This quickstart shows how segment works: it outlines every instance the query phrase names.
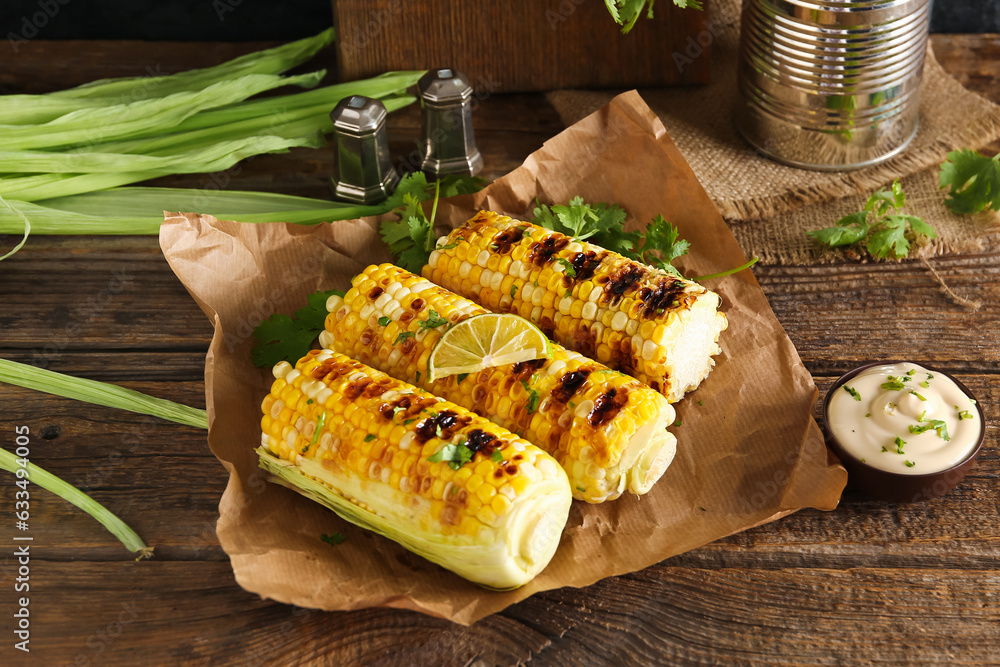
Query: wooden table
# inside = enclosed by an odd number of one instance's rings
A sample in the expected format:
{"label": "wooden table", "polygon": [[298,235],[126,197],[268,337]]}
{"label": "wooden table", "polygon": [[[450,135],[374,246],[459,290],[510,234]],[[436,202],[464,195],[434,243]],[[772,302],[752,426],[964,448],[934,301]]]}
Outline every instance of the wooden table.
{"label": "wooden table", "polygon": [[[0,388],[0,443],[13,449],[15,426],[31,427],[31,460],[91,492],[156,547],[155,559],[135,564],[123,547],[87,515],[45,492],[32,493],[30,585],[31,655],[13,650],[12,614],[16,608],[12,476],[0,475],[3,547],[0,654],[2,664],[375,665],[610,664],[816,664],[925,663],[982,664],[1000,661],[1000,458],[998,454],[1000,252],[935,260],[951,287],[986,304],[978,313],[968,313],[949,302],[920,263],[755,267],[754,271],[822,393],[838,374],[870,358],[913,357],[955,372],[981,399],[992,428],[978,463],[960,486],[944,498],[912,506],[867,501],[848,488],[836,512],[807,510],[590,588],[544,592],[468,628],[408,612],[375,609],[350,613],[322,613],[264,601],[238,587],[213,531],[227,474],[210,452],[203,431],[6,386]],[[203,363],[212,328],[165,263],[154,237],[38,237],[0,267],[0,356],[113,383],[191,405],[203,406]],[[30,42],[0,69],[1,92],[43,92],[103,77],[170,72],[221,61],[262,45]],[[477,135],[491,178],[510,170],[563,126],[541,95],[492,96],[477,113]],[[232,177],[229,186],[328,197],[329,151],[297,151],[290,155],[258,157]],[[995,36],[937,36],[933,40],[943,64],[969,86],[1000,101],[1000,40]],[[393,154],[406,154],[419,134],[419,115],[411,108],[392,117]],[[162,179],[169,184],[202,188],[212,177],[199,175]]]}

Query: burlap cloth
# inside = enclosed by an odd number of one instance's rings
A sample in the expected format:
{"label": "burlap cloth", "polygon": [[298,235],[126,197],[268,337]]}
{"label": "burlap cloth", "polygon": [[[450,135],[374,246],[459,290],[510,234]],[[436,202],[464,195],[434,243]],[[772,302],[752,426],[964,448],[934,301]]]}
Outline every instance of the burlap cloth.
{"label": "burlap cloth", "polygon": [[[735,131],[732,115],[738,93],[736,80],[740,0],[714,0],[710,5],[709,29],[698,37],[702,43],[710,42],[713,83],[706,86],[639,90],[644,99],[656,113],[727,221],[745,253],[767,263],[799,264],[832,261],[843,256],[842,251],[820,250],[803,232],[832,225],[837,218],[862,208],[869,193],[901,176],[908,203],[905,212],[922,217],[936,228],[940,238],[919,249],[920,256],[979,252],[1000,246],[1000,226],[997,215],[958,216],[943,206],[944,194],[938,187],[937,172],[948,151],[963,147],[980,148],[1000,136],[1000,106],[966,89],[942,69],[928,44],[921,91],[920,123],[917,135],[905,153],[880,165],[847,172],[816,172],[782,165],[755,152]],[[547,95],[567,126],[605,105],[618,91],[560,90]],[[696,46],[683,57],[698,56]]]}

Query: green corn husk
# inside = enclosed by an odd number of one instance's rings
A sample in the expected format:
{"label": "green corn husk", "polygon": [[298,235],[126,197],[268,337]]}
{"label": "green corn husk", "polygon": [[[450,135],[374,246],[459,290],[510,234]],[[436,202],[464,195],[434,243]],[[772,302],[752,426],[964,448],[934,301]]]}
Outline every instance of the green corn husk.
{"label": "green corn husk", "polygon": [[86,108],[67,114],[47,123],[36,125],[0,125],[0,145],[6,150],[71,147],[80,145],[89,146],[117,139],[124,139],[150,134],[159,135],[199,112],[240,102],[253,95],[287,85],[315,87],[325,74],[325,70],[294,77],[264,74],[253,74],[213,84],[199,91],[175,93],[166,97],[109,106]]}
{"label": "green corn husk", "polygon": [[340,100],[351,95],[361,95],[380,99],[390,113],[414,102],[416,97],[405,94],[406,89],[416,84],[424,71],[401,71],[387,73],[370,79],[332,85],[301,93],[250,101],[234,106],[209,110],[187,119],[160,136],[108,143],[91,147],[90,150],[157,155],[164,151],[176,151],[200,146],[204,143],[264,132],[281,136],[291,136],[303,132],[331,132],[333,124],[328,115]]}
{"label": "green corn husk", "polygon": [[218,82],[251,74],[280,74],[304,62],[334,41],[335,33],[332,27],[315,36],[273,48],[248,54],[213,67],[192,70],[169,75],[107,79],[91,82],[75,88],[39,95],[14,95],[0,96],[0,118],[9,125],[46,123],[65,114],[87,107],[106,106],[110,103],[126,103],[145,99],[160,98],[176,93],[199,90]]}
{"label": "green corn husk", "polygon": [[[97,520],[110,532],[117,537],[128,550],[137,554],[136,560],[153,556],[153,548],[147,546],[138,534],[108,509],[80,490],[56,476],[28,461],[26,467],[29,483],[45,489],[83,510]],[[0,447],[0,469],[13,473],[22,467],[13,453]]]}
{"label": "green corn husk", "polygon": [[103,406],[122,409],[204,429],[209,427],[205,410],[196,409],[167,400],[157,398],[115,385],[71,376],[0,358],[0,381],[22,387]]}
{"label": "green corn husk", "polygon": [[177,173],[204,173],[226,170],[244,158],[264,153],[286,152],[290,147],[318,147],[326,144],[322,137],[317,133],[298,138],[286,138],[274,136],[253,137],[211,146],[200,151],[192,151],[190,160],[182,165],[146,171],[116,171],[74,174],[51,173],[0,179],[0,196],[23,201],[33,201],[77,194],[121,186]]}

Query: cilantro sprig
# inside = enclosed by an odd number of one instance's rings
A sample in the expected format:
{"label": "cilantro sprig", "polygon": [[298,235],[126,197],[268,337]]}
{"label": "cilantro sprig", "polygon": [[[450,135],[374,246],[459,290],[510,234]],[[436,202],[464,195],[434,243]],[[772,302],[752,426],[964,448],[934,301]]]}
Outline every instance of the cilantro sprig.
{"label": "cilantro sprig", "polygon": [[[653,19],[653,6],[654,0],[605,0],[605,4],[614,21],[622,26],[622,33],[627,34],[634,26],[638,20],[644,13],[649,19]],[[701,10],[702,6],[701,0],[673,0],[673,4],[681,8],[689,8]]]}
{"label": "cilantro sprig", "polygon": [[888,189],[884,188],[878,190],[869,197],[862,211],[855,212],[838,220],[835,227],[807,232],[813,239],[834,247],[864,242],[865,246],[872,255],[879,258],[904,257],[909,253],[910,242],[906,234],[909,228],[912,237],[921,234],[930,238],[936,238],[936,233],[932,227],[916,216],[897,214],[905,204],[905,194],[897,178]]}
{"label": "cilantro sprig", "polygon": [[946,161],[940,165],[939,184],[941,189],[949,188],[949,195],[945,202],[946,206],[956,213],[964,214],[977,213],[987,208],[995,211],[1000,210],[1000,155],[989,158],[972,149],[962,149],[948,153]]}
{"label": "cilantro sprig", "polygon": [[[624,224],[628,216],[627,211],[616,204],[609,205],[605,203],[590,204],[577,195],[566,205],[547,205],[536,201],[531,222],[551,230],[567,235],[578,241],[585,240],[633,260],[647,264],[681,277],[680,271],[673,265],[673,261],[687,253],[691,243],[681,238],[678,229],[659,214],[648,224],[643,232],[624,232]],[[746,264],[719,273],[692,278],[698,280],[723,277],[750,267],[757,262],[755,258]],[[568,260],[559,257],[558,262],[568,264]],[[571,275],[567,266],[566,274],[573,278],[575,271]]]}
{"label": "cilantro sprig", "polygon": [[473,457],[473,451],[463,442],[456,444],[447,444],[427,459],[430,462],[447,462],[449,466],[454,470],[458,470],[463,464],[471,461]]}
{"label": "cilantro sprig", "polygon": [[327,315],[326,302],[330,296],[336,294],[343,297],[346,293],[338,289],[313,293],[307,297],[307,305],[295,312],[294,316],[278,313],[264,320],[254,329],[253,336],[255,342],[251,354],[254,365],[260,367],[273,366],[282,360],[293,364],[306,354],[319,334],[324,328],[325,319]]}
{"label": "cilantro sprig", "polygon": [[912,239],[920,236],[936,238],[937,234],[933,227],[919,217],[899,213],[905,204],[905,194],[897,178],[889,188],[881,188],[869,197],[862,211],[852,213],[836,221],[835,226],[805,233],[820,244],[836,247],[862,243],[872,256],[881,259],[906,257],[909,253]]}
{"label": "cilantro sprig", "polygon": [[[399,220],[388,220],[381,223],[379,231],[390,252],[396,259],[398,265],[417,274],[427,262],[436,242],[434,224],[439,198],[475,192],[482,188],[486,181],[476,177],[450,175],[430,184],[422,172],[416,172],[403,178],[389,200]],[[430,217],[425,214],[422,202],[433,200]]]}

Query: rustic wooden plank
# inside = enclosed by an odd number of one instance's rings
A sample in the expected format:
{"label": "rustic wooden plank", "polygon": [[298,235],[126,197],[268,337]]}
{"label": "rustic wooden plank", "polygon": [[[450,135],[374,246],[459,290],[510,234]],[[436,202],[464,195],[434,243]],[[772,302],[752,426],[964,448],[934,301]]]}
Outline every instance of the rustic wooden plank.
{"label": "rustic wooden plank", "polygon": [[346,80],[371,76],[386,70],[454,67],[466,73],[477,90],[535,91],[566,87],[613,87],[708,82],[709,73],[708,51],[713,40],[704,12],[679,9],[668,2],[657,6],[654,20],[640,20],[629,35],[622,35],[601,2],[509,0],[482,5],[468,5],[447,0],[409,4],[404,8],[390,1],[339,0],[335,4],[335,24],[341,37],[337,45],[339,73]]}
{"label": "rustic wooden plank", "polygon": [[[1000,610],[992,601],[1000,591],[1000,576],[993,570],[830,568],[756,569],[671,567],[668,563],[582,589],[545,592],[467,629],[407,612],[322,613],[266,602],[235,587],[228,563],[89,562],[59,563],[32,560],[32,598],[47,603],[32,606],[32,648],[44,663],[71,662],[80,654],[92,664],[127,665],[161,663],[196,665],[263,664],[397,665],[538,664],[812,664],[889,662],[893,664],[940,661],[952,664],[984,664],[997,658],[997,628]],[[86,607],[86,620],[77,612]]]}

